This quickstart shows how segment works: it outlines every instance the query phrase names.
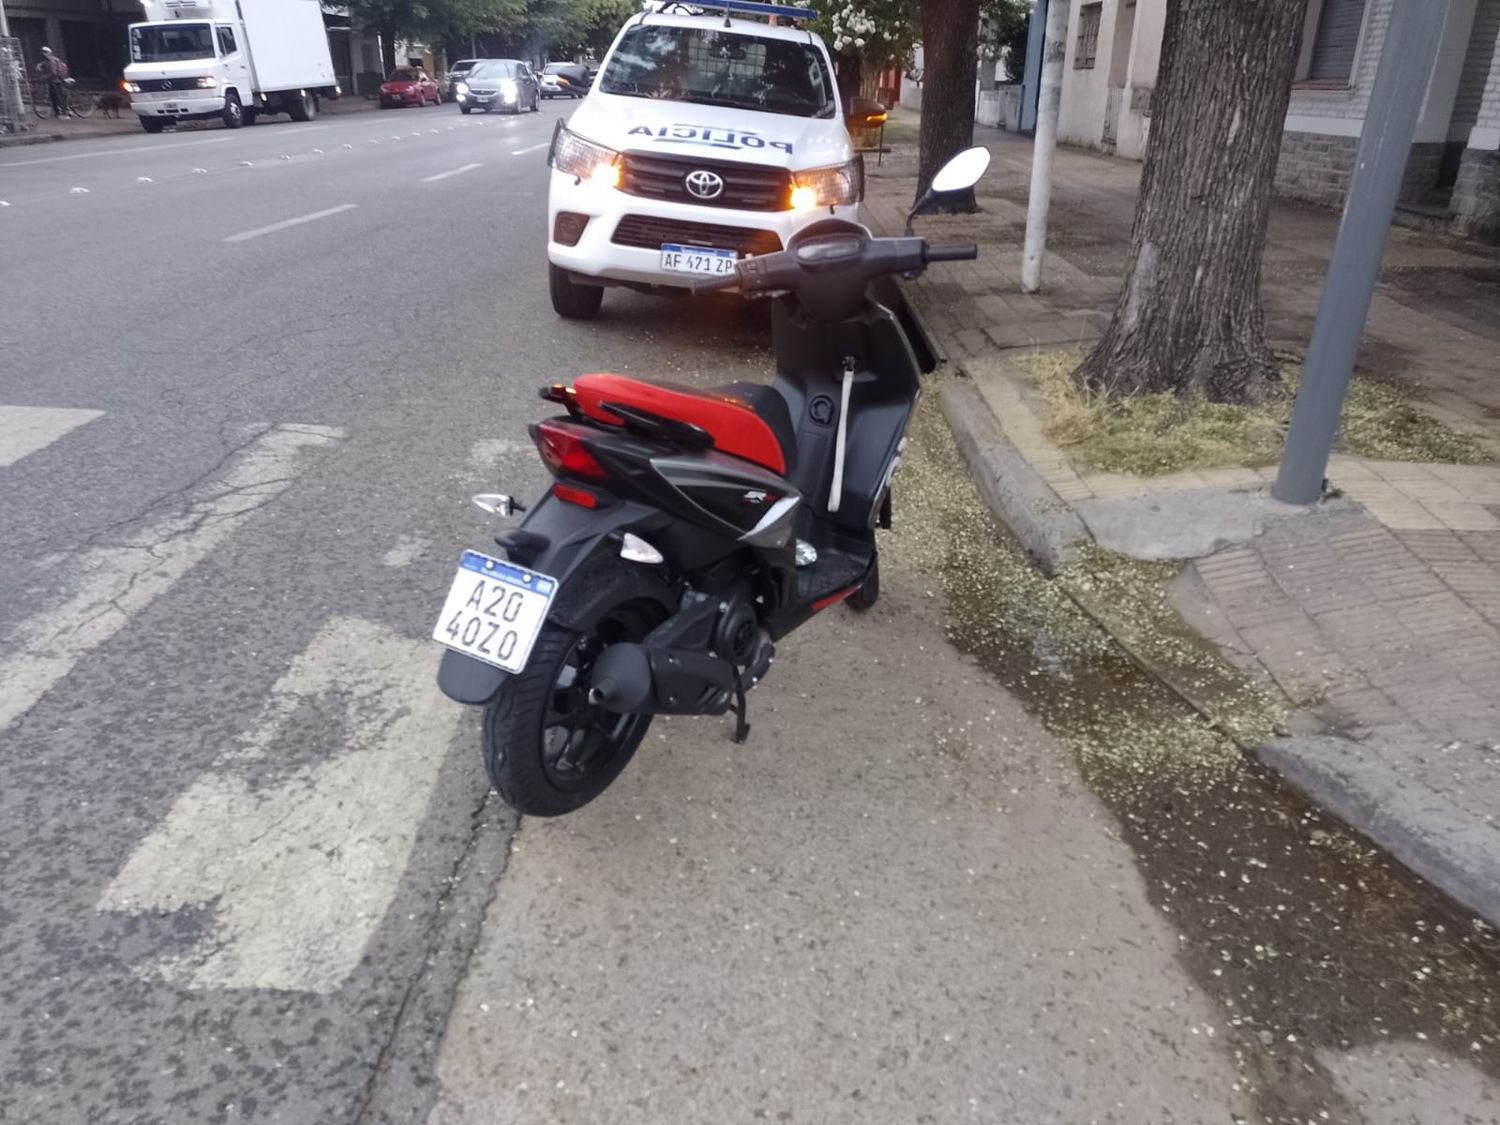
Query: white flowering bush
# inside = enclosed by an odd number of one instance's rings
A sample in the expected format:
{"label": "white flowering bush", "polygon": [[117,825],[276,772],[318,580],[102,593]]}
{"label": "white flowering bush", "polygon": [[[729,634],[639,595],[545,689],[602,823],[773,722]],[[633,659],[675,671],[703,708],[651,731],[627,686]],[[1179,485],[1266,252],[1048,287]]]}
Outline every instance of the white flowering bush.
{"label": "white flowering bush", "polygon": [[820,6],[825,13],[821,29],[834,54],[857,54],[867,62],[879,66],[897,65],[908,61],[918,32],[919,21],[916,0],[864,0],[860,3],[838,4],[838,0]]}

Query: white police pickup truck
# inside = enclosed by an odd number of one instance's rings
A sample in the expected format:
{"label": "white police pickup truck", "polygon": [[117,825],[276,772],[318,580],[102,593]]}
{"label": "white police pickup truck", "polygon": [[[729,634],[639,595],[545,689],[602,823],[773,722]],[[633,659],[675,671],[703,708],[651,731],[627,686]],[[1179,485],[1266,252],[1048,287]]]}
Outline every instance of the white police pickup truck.
{"label": "white police pickup truck", "polygon": [[[623,285],[639,288],[690,287],[695,279],[727,274],[740,257],[779,251],[797,230],[828,215],[854,219],[864,190],[863,158],[854,151],[826,47],[817,35],[782,21],[806,20],[814,12],[749,0],[706,0],[701,5],[669,4],[630,19],[615,40],[587,97],[569,120],[557,126],[549,156],[549,286],[555,312],[566,318],[591,318],[599,312],[604,286]],[[884,118],[880,105],[860,99],[853,106],[861,120]],[[777,17],[775,25],[747,16]]]}

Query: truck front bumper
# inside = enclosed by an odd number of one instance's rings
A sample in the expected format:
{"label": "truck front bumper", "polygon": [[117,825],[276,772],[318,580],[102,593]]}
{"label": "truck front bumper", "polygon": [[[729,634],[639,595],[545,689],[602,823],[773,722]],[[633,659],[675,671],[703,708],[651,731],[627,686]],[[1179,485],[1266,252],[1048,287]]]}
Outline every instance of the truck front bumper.
{"label": "truck front bumper", "polygon": [[156,94],[134,94],[131,98],[131,108],[139,117],[167,117],[178,119],[213,116],[222,112],[224,108],[224,95],[221,91],[193,90],[179,95],[174,93]]}
{"label": "truck front bumper", "polygon": [[[741,257],[783,250],[792,236],[803,227],[830,216],[858,222],[858,204],[796,211],[746,211],[655,200],[584,181],[553,169],[549,193],[548,262],[577,276],[621,283],[688,288],[694,283],[695,275],[663,270],[661,245],[669,243],[734,250]],[[581,216],[587,219],[580,234],[572,239]]]}

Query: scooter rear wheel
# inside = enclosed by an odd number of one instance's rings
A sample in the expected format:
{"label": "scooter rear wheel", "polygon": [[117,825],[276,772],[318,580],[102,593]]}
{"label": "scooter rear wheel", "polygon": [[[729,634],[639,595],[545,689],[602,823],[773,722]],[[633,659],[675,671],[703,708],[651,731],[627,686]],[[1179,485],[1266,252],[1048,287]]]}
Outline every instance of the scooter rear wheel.
{"label": "scooter rear wheel", "polygon": [[642,640],[659,621],[661,613],[655,606],[628,601],[604,611],[595,622],[578,632],[550,623],[545,624],[524,671],[508,679],[484,711],[484,762],[491,780],[505,802],[524,815],[550,817],[572,812],[593,800],[621,774],[649,728],[652,716],[608,712],[588,701],[593,663],[607,645]]}

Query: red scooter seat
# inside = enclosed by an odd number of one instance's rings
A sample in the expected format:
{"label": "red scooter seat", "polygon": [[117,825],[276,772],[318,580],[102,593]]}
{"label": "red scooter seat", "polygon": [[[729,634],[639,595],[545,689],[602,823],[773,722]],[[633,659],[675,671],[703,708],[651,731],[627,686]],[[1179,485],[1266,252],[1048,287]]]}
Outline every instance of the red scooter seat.
{"label": "red scooter seat", "polygon": [[577,404],[588,418],[617,426],[621,419],[607,409],[607,403],[616,403],[696,426],[711,436],[715,449],[753,462],[784,476],[794,458],[794,438],[789,411],[783,397],[771,387],[747,384],[705,390],[602,373],[579,376],[573,386]]}

